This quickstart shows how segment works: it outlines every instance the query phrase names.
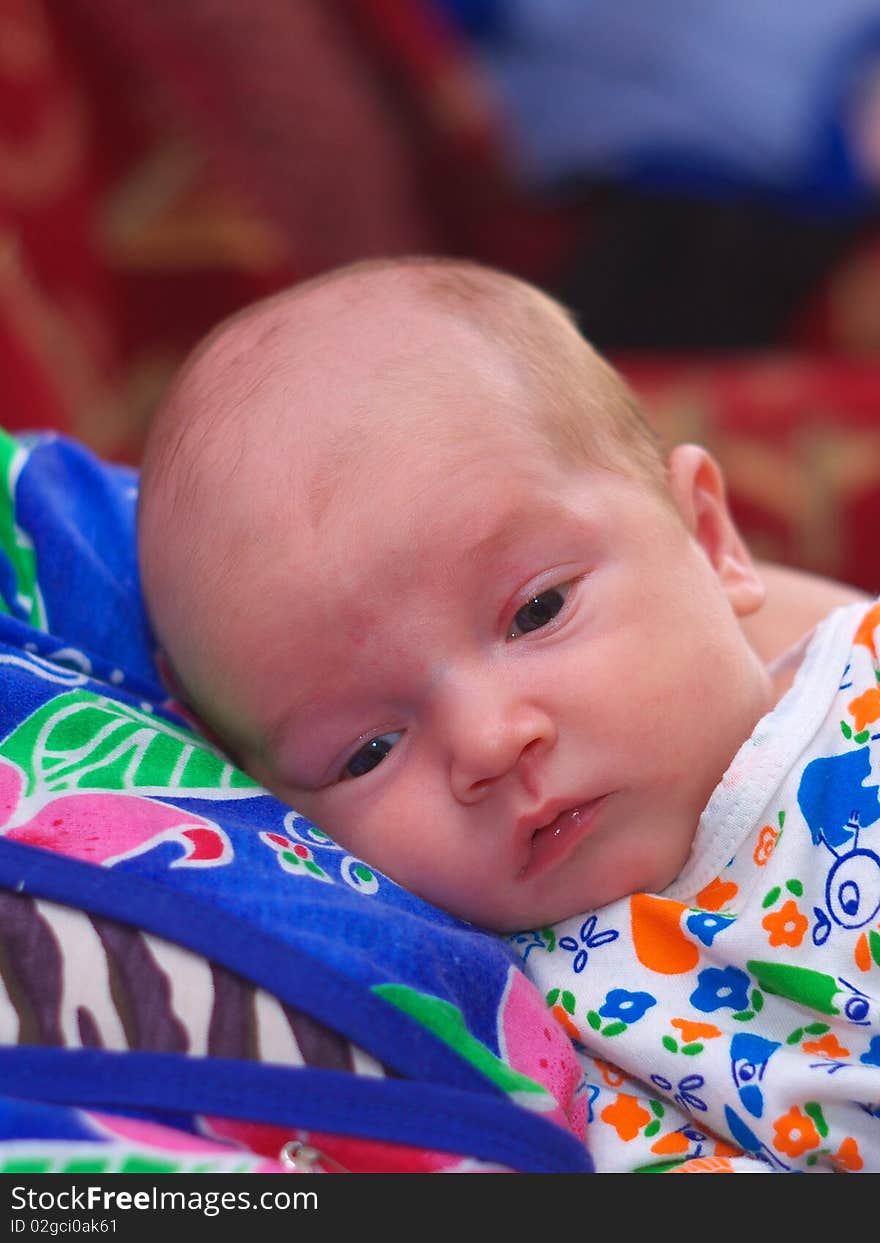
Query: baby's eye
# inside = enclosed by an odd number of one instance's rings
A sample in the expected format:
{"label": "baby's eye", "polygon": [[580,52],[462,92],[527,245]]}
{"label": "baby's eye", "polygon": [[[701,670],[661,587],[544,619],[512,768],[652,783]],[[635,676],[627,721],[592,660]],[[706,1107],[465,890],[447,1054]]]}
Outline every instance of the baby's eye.
{"label": "baby's eye", "polygon": [[362,776],[374,769],[382,761],[402,735],[401,731],[393,731],[374,738],[359,748],[345,764],[340,780],[345,780]]}
{"label": "baby's eye", "polygon": [[564,606],[571,584],[565,584],[545,590],[532,598],[516,612],[508,638],[515,639],[526,633],[540,629],[553,620]]}

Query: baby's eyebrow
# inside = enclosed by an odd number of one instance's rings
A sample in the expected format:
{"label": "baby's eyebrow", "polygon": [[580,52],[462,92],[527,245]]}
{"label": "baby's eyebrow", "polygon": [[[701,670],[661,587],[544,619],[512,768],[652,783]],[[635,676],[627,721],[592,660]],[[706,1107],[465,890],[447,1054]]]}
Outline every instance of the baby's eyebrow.
{"label": "baby's eyebrow", "polygon": [[356,713],[350,692],[344,693],[334,686],[325,692],[319,687],[291,699],[275,721],[269,722],[263,732],[262,755],[285,781],[310,788],[318,783],[334,756],[349,743],[354,744],[361,733],[366,731],[372,723],[368,718],[369,713]]}
{"label": "baby's eyebrow", "polygon": [[539,525],[550,524],[559,514],[560,506],[555,503],[537,502],[525,511],[522,506],[522,501],[518,500],[502,512],[485,532],[463,546],[460,551],[462,556],[472,563],[481,564],[500,556],[516,546]]}
{"label": "baby's eyebrow", "polygon": [[286,706],[282,714],[264,730],[264,754],[276,761],[295,754],[303,755],[310,749],[314,754],[320,734],[321,725],[331,714],[333,696],[317,693],[299,698]]}

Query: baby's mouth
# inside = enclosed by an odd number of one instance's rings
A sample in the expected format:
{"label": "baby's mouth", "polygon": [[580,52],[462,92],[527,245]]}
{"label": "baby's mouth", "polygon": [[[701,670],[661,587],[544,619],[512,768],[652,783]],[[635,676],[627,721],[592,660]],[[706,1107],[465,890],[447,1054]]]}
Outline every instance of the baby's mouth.
{"label": "baby's mouth", "polygon": [[559,812],[555,817],[548,822],[535,828],[531,835],[528,858],[520,876],[530,879],[561,861],[590,832],[597,814],[604,800],[603,796]]}

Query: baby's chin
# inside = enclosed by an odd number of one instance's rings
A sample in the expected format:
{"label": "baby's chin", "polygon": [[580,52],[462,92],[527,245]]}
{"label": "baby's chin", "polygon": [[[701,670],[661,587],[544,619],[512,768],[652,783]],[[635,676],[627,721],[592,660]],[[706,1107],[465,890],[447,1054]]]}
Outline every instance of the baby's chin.
{"label": "baby's chin", "polygon": [[589,914],[638,894],[659,895],[676,880],[690,856],[691,846],[689,842],[682,849],[681,856],[651,859],[643,857],[634,861],[631,869],[627,870],[625,861],[620,859],[613,877],[604,885],[589,885],[589,891],[565,901],[540,903],[501,915],[496,911],[481,919],[470,919],[488,931],[507,936],[514,934],[558,925],[575,918],[582,920]]}
{"label": "baby's chin", "polygon": [[556,925],[575,917],[581,918],[594,907],[568,904],[564,905],[546,906],[542,905],[531,908],[521,908],[504,913],[483,910],[466,912],[462,909],[453,912],[457,917],[490,933],[507,937]]}

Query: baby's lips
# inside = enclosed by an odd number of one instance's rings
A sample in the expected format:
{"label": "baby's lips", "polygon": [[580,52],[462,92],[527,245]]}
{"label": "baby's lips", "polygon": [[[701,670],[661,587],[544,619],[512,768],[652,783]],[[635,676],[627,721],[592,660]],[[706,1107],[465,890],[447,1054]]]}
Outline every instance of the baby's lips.
{"label": "baby's lips", "polygon": [[[604,802],[604,795],[581,803],[569,803],[561,808],[548,820],[530,830],[528,848],[528,858],[522,874],[526,879],[530,879],[561,861],[581,841],[589,834]],[[527,832],[531,823],[527,818],[520,827],[520,831]],[[548,805],[551,811],[560,804]]]}

